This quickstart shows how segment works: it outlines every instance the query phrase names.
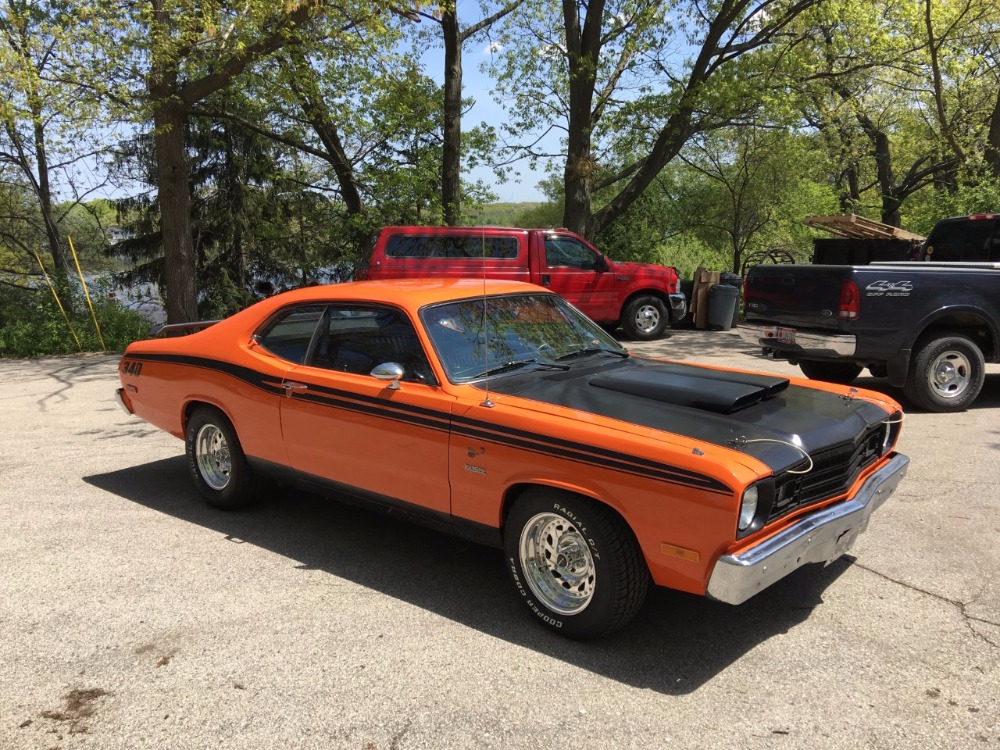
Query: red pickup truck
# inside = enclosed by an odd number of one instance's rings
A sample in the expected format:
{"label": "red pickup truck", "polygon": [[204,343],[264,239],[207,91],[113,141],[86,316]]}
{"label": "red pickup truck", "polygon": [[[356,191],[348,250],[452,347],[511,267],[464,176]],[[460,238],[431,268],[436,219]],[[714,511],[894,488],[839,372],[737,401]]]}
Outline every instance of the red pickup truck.
{"label": "red pickup truck", "polygon": [[562,296],[595,321],[609,327],[621,326],[629,337],[640,341],[659,338],[669,326],[686,315],[686,298],[679,292],[677,269],[658,265],[616,262],[607,257],[579,236],[566,230],[522,229],[495,227],[460,227],[398,226],[381,228],[370,237],[363,256],[367,260],[357,268],[355,279],[387,279],[429,277],[467,277],[524,281],[542,286]]}

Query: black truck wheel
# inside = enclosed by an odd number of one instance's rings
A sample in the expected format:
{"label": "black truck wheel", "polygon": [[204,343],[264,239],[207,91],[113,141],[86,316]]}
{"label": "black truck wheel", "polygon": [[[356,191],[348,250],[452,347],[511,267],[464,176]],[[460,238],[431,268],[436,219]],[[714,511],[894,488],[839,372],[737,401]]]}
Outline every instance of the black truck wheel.
{"label": "black truck wheel", "polygon": [[591,500],[561,491],[533,488],[524,492],[512,508],[505,523],[504,544],[508,567],[514,584],[523,602],[545,626],[570,638],[589,639],[609,634],[627,624],[641,608],[648,588],[649,572],[635,537],[621,518],[609,508]]}
{"label": "black truck wheel", "polygon": [[963,411],[976,399],[982,388],[985,376],[985,364],[982,352],[972,340],[964,335],[949,333],[926,338],[918,345],[904,389],[906,396],[918,406],[926,410],[936,412],[952,412]]}
{"label": "black truck wheel", "polygon": [[239,509],[252,503],[256,498],[255,486],[252,473],[233,427],[227,418],[219,410],[208,407],[199,407],[192,414],[188,422],[185,438],[185,446],[190,474],[199,492],[211,506],[225,510]]}
{"label": "black truck wheel", "polygon": [[661,299],[652,295],[644,295],[636,298],[627,304],[624,309],[621,321],[622,327],[630,339],[642,341],[647,341],[659,338],[670,324],[670,317],[665,305]]}
{"label": "black truck wheel", "polygon": [[851,362],[806,360],[799,360],[799,366],[803,373],[810,379],[841,384],[849,384],[859,376],[863,368]]}

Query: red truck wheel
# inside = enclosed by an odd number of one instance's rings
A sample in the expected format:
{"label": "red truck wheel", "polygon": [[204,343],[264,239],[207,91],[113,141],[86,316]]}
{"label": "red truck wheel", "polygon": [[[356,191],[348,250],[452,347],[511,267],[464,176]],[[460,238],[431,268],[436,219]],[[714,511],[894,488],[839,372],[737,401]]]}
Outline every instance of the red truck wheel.
{"label": "red truck wheel", "polygon": [[662,300],[651,295],[637,297],[626,305],[622,320],[622,326],[629,338],[634,340],[647,341],[659,338],[670,324],[669,314]]}

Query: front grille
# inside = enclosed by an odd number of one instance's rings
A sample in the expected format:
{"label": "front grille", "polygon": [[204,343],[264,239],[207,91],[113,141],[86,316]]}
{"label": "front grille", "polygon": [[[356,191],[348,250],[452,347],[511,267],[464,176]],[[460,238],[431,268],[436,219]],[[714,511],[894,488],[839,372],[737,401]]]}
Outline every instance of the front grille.
{"label": "front grille", "polygon": [[[868,428],[855,442],[844,443],[812,453],[813,467],[807,474],[796,474],[786,473],[775,477],[775,500],[767,520],[769,523],[799,509],[843,493],[849,488],[863,470],[878,460],[887,427],[883,422]],[[804,462],[792,469],[804,469],[808,464]]]}

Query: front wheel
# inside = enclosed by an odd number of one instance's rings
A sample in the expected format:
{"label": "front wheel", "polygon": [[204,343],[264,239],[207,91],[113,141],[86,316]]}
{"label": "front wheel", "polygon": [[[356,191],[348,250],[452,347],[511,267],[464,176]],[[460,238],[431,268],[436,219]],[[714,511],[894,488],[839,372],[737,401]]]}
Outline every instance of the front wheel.
{"label": "front wheel", "polygon": [[234,428],[226,417],[218,410],[208,407],[199,407],[192,414],[188,421],[185,437],[185,446],[189,470],[197,489],[210,505],[225,510],[231,510],[245,507],[254,501],[255,495],[252,473],[242,449]]}
{"label": "front wheel", "polygon": [[635,537],[621,518],[609,508],[591,500],[560,491],[537,488],[524,492],[510,511],[505,525],[504,542],[507,561],[513,582],[523,602],[542,623],[554,631],[572,638],[589,639],[606,635],[626,625],[639,612],[648,588],[649,573]]}
{"label": "front wheel", "polygon": [[798,365],[802,371],[809,379],[842,384],[848,384],[854,381],[864,369],[852,362],[801,360]]}
{"label": "front wheel", "polygon": [[979,395],[985,380],[985,362],[981,350],[970,338],[959,334],[949,334],[926,339],[919,346],[903,391],[909,399],[923,409],[934,412],[955,412],[965,410]]}
{"label": "front wheel", "polygon": [[657,297],[650,295],[638,297],[630,302],[625,308],[621,323],[628,337],[634,340],[647,341],[660,338],[670,323],[669,314],[663,301]]}

